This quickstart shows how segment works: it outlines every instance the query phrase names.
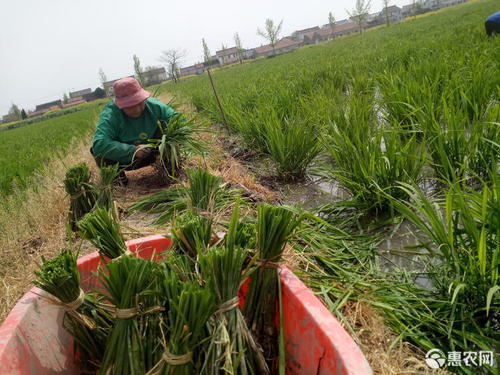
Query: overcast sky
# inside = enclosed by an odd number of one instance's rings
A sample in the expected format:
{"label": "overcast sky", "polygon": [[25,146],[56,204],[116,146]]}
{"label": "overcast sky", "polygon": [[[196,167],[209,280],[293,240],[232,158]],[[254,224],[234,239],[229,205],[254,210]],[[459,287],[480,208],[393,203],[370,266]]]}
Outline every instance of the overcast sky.
{"label": "overcast sky", "polygon": [[[256,29],[263,26],[267,17],[277,21],[283,20],[283,37],[296,30],[326,24],[330,10],[338,21],[347,17],[346,9],[351,10],[356,0],[301,0],[249,0],[185,0],[181,1],[151,0],[136,1],[128,0],[0,0],[0,116],[6,114],[12,102],[25,109],[34,109],[35,105],[62,98],[62,93],[87,88],[95,89],[100,83],[98,73],[101,67],[109,80],[133,74],[133,55],[137,54],[143,67],[150,65],[160,65],[159,57],[164,49],[183,48],[188,53],[182,66],[186,66],[202,60],[202,37],[206,40],[213,55],[223,44],[228,47],[233,46],[233,34],[238,32],[245,48],[255,47],[267,43],[256,34]],[[371,12],[382,10],[382,0],[371,0]],[[410,0],[390,0],[391,5],[406,5]]]}

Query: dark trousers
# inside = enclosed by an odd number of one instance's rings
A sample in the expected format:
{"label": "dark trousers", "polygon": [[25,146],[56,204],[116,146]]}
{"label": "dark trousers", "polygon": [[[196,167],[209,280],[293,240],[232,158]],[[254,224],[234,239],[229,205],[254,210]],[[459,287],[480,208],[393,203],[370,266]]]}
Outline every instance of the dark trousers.
{"label": "dark trousers", "polygon": [[500,34],[500,24],[499,22],[487,21],[486,20],[485,25],[487,35],[491,36],[495,34]]}

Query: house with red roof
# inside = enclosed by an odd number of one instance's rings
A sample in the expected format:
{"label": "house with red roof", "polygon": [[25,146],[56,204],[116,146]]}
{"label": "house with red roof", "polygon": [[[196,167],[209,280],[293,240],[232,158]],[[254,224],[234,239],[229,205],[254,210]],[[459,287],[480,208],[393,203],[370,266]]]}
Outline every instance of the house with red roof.
{"label": "house with red roof", "polygon": [[291,51],[299,47],[303,42],[295,40],[289,37],[283,38],[275,44],[274,48],[270,44],[259,47],[254,49],[256,57],[265,56],[270,56],[280,54]]}
{"label": "house with red roof", "polygon": [[232,48],[227,48],[222,50],[216,51],[216,58],[218,59],[221,66],[237,62],[239,61],[238,47],[230,47]]}

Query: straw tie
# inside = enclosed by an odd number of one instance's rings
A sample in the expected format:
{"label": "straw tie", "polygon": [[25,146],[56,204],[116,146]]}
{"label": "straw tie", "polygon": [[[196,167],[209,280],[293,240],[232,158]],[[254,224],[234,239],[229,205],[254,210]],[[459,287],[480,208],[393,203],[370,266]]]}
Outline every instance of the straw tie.
{"label": "straw tie", "polygon": [[135,307],[122,309],[118,308],[115,311],[113,315],[115,319],[126,319],[133,318],[139,315],[143,315],[158,312],[163,311],[166,309],[164,307],[160,306],[155,306],[145,310],[144,310],[140,307]]}
{"label": "straw tie", "polygon": [[278,255],[274,257],[269,259],[263,259],[265,260],[260,259],[256,261],[256,265],[260,266],[262,268],[275,268],[275,269],[279,268],[281,264],[283,261],[282,260],[278,260],[281,255]]}
{"label": "straw tie", "polygon": [[163,353],[162,358],[167,364],[174,366],[178,366],[183,365],[189,363],[192,359],[193,354],[194,353],[190,352],[180,355],[174,354],[169,351],[168,348],[165,348],[165,352]]}
{"label": "straw tie", "polygon": [[222,314],[226,312],[230,311],[238,307],[239,303],[239,299],[236,295],[235,297],[221,304],[215,314]]}
{"label": "straw tie", "polygon": [[138,315],[138,309],[135,307],[131,308],[123,309],[116,309],[114,313],[114,318],[119,319],[125,319],[132,318]]}
{"label": "straw tie", "polygon": [[117,257],[112,259],[112,261],[116,261],[120,259],[125,256],[131,256],[135,254],[127,248],[124,253]]}
{"label": "straw tie", "polygon": [[84,291],[80,288],[79,296],[73,301],[66,303],[61,303],[61,306],[67,310],[70,311],[74,311],[76,310],[83,304],[85,295]]}
{"label": "straw tie", "polygon": [[74,194],[70,194],[70,198],[71,200],[75,200],[81,197],[82,196],[86,195],[87,192],[85,188],[83,187],[82,186],[79,192]]}

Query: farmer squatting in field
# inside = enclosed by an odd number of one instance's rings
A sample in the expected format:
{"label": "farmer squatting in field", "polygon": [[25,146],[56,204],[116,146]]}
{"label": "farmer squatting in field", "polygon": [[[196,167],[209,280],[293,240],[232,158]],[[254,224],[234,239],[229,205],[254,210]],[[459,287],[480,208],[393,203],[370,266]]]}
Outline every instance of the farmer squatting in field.
{"label": "farmer squatting in field", "polygon": [[115,96],[114,102],[107,104],[101,113],[95,130],[91,152],[94,157],[98,167],[119,164],[122,168],[118,181],[123,185],[127,185],[127,178],[124,171],[142,168],[155,162],[158,150],[142,146],[151,139],[157,139],[161,138],[161,132],[157,124],[161,120],[167,123],[176,113],[171,107],[154,98],[150,97],[150,93],[142,88],[136,79],[129,77],[118,80],[114,83],[113,88]]}

